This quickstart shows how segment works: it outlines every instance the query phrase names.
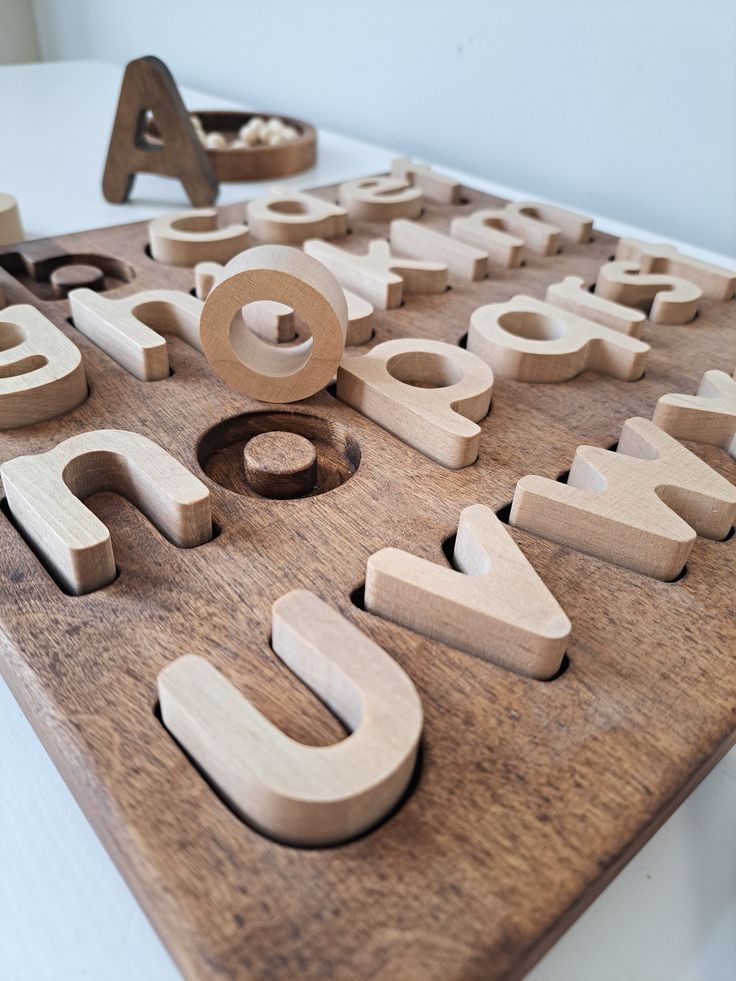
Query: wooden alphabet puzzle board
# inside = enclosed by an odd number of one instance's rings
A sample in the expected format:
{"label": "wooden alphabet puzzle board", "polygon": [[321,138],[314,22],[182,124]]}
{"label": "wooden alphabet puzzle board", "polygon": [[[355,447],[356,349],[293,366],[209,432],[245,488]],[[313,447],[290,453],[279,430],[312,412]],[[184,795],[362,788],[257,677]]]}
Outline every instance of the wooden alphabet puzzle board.
{"label": "wooden alphabet puzzle board", "polygon": [[[289,406],[265,405],[234,393],[211,372],[203,356],[179,339],[168,341],[172,375],[154,383],[136,380],[71,325],[69,303],[29,276],[10,247],[0,255],[0,281],[8,304],[33,303],[83,352],[91,394],[81,406],[60,418],[0,434],[0,460],[47,451],[68,436],[105,427],[132,430],[158,442],[209,486],[219,535],[195,549],[176,549],[124,498],[101,492],[87,502],[111,530],[119,576],[109,586],[80,597],[62,591],[24,540],[5,506],[0,521],[2,673],[183,973],[192,978],[481,979],[522,976],[614,876],[734,742],[736,727],[736,620],[733,606],[736,542],[698,539],[679,581],[662,583],[514,528],[511,534],[573,622],[565,669],[548,683],[526,678],[372,615],[360,602],[368,557],[390,545],[441,563],[463,507],[478,502],[506,515],[518,480],[528,473],[558,478],[569,469],[577,445],[613,446],[629,416],[650,418],[661,394],[694,393],[705,370],[736,367],[736,306],[703,298],[696,321],[681,326],[645,325],[643,337],[652,347],[642,379],[625,382],[590,370],[557,385],[495,380],[491,413],[482,421],[478,462],[460,471],[446,470],[334,398],[329,390]],[[395,812],[370,832],[340,847],[304,849],[275,843],[236,816],[163,727],[157,708],[156,675],[182,653],[205,656],[282,731],[304,743],[325,745],[346,735],[335,718],[269,649],[271,603],[297,586],[312,590],[384,648],[409,674],[421,697],[425,719],[419,765],[408,794]],[[519,269],[493,265],[489,278],[469,283],[450,274],[451,289],[439,295],[410,295],[399,309],[374,312],[371,343],[411,336],[461,343],[475,308],[522,293],[543,299],[547,286],[573,274],[591,282],[615,249],[615,239],[594,230],[593,239],[545,256],[529,253]],[[21,248],[37,255],[103,257],[117,296],[151,288],[193,289],[193,270],[157,264],[147,254],[147,222],[64,236]],[[320,464],[316,493],[296,500],[266,500],[251,492],[241,475],[243,445],[250,436],[273,428],[302,433],[316,445]],[[422,223],[445,232],[453,219],[504,203],[470,188],[459,204],[426,203]],[[370,239],[388,237],[387,223],[359,221],[335,245],[364,253]],[[736,463],[722,448],[686,444],[729,481],[736,482]],[[244,221],[243,206],[220,208],[224,220]],[[337,187],[313,192],[334,204]]]}

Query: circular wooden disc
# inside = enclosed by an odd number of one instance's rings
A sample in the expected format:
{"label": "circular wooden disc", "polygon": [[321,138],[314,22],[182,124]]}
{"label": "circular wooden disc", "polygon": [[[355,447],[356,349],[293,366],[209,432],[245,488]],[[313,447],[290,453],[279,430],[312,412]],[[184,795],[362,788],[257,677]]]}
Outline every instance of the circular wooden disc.
{"label": "circular wooden disc", "polygon": [[304,437],[292,432],[272,431],[257,435],[250,439],[244,449],[244,466],[246,479],[251,488],[263,496],[283,499],[306,495],[314,488],[317,478],[317,455],[314,445]]}
{"label": "circular wooden disc", "polygon": [[84,287],[98,291],[104,289],[104,275],[100,269],[93,265],[79,264],[69,264],[57,268],[51,272],[49,279],[54,296],[61,299],[65,298],[71,290]]}
{"label": "circular wooden disc", "polygon": [[[293,248],[270,244],[249,249],[229,261],[206,301],[201,315],[200,330],[202,349],[213,371],[237,392],[261,401],[290,403],[309,397],[323,388],[334,376],[343,354],[347,325],[347,307],[344,292],[331,272],[315,259]],[[244,306],[258,300],[273,300],[290,306],[311,331],[311,337],[297,345],[277,347],[266,343],[249,330],[237,330],[232,322]]]}

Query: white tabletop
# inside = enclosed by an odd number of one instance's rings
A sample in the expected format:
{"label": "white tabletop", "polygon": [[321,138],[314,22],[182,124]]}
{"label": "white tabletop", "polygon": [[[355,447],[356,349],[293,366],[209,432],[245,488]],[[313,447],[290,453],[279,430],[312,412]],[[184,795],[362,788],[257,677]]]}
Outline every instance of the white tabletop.
{"label": "white tabletop", "polygon": [[[176,981],[179,973],[4,684],[0,683],[0,978],[10,981]],[[736,961],[736,749],[724,759],[528,977],[538,981],[735,981]],[[146,175],[137,178],[131,202],[124,206],[108,205],[101,196],[100,182],[122,69],[92,61],[0,67],[0,116],[3,136],[0,151],[0,189],[18,196],[27,237],[41,237],[146,218],[189,205],[178,182]],[[319,159],[316,168],[281,183],[304,188],[385,170],[395,153],[320,130]],[[504,188],[477,177],[457,174],[471,185],[512,198],[534,197],[533,189]],[[221,185],[220,203],[242,201],[258,192],[263,183]],[[598,227],[614,234],[656,239],[657,235],[595,216]],[[227,108],[233,104],[184,89],[183,95],[189,108]],[[691,248],[690,253],[732,266],[735,262]]]}

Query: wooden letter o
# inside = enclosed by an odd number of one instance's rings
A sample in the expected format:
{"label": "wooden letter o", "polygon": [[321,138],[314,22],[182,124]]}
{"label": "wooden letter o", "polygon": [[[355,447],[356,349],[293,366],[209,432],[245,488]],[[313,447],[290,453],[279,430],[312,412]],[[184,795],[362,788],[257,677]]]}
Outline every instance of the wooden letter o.
{"label": "wooden letter o", "polygon": [[[284,246],[268,245],[251,249],[235,257],[226,265],[220,278],[205,302],[201,318],[201,346],[212,370],[232,388],[242,394],[266,402],[291,402],[307,398],[322,389],[334,376],[343,354],[347,325],[347,305],[344,294],[335,277],[318,261],[296,249]],[[312,336],[301,344],[281,349],[267,343],[243,327],[241,318],[236,316],[245,305],[260,300],[272,300],[288,305],[308,325]]]}

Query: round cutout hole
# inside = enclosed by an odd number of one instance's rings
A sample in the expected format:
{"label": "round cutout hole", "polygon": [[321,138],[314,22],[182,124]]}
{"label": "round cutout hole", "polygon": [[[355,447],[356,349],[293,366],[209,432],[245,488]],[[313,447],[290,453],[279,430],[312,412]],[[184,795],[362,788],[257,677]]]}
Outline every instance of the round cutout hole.
{"label": "round cutout hole", "polygon": [[316,476],[307,493],[300,496],[317,496],[337,488],[349,480],[358,469],[361,458],[360,446],[357,441],[342,424],[312,413],[280,410],[242,414],[220,422],[201,437],[198,447],[198,462],[207,476],[225,489],[243,496],[272,499],[282,494],[259,493],[248,481],[244,466],[244,452],[249,441],[262,433],[292,433],[310,442],[316,452]]}
{"label": "round cutout hole", "polygon": [[535,312],[518,310],[505,313],[498,319],[499,326],[505,331],[515,336],[531,340],[548,341],[565,337],[566,331],[562,322]]}
{"label": "round cutout hole", "polygon": [[420,388],[433,389],[445,388],[459,383],[463,376],[462,370],[449,358],[433,352],[405,352],[394,356],[387,362],[386,367],[390,375],[397,380],[409,385]]}

